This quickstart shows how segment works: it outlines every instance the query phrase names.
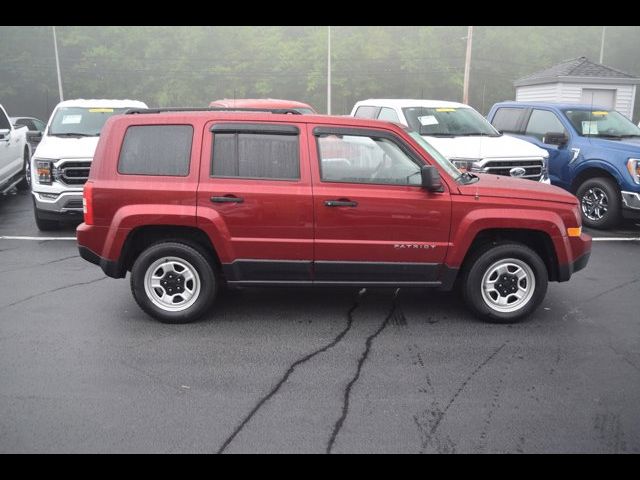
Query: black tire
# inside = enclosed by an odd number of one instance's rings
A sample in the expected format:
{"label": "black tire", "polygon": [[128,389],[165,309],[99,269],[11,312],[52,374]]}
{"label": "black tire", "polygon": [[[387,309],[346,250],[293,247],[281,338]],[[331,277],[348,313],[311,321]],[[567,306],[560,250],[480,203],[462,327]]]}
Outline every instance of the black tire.
{"label": "black tire", "polygon": [[[580,203],[580,209],[582,217],[582,221],[585,226],[592,228],[605,230],[613,228],[618,225],[621,219],[621,211],[622,207],[621,194],[616,182],[609,178],[603,177],[591,178],[582,183],[577,190],[576,195]],[[607,209],[606,213],[599,219],[590,217],[596,217],[595,213],[588,215],[588,208],[589,196],[594,192],[603,192],[606,197]]]}
{"label": "black tire", "polygon": [[[220,277],[217,270],[207,258],[206,254],[189,245],[175,241],[164,241],[149,247],[140,254],[134,263],[131,273],[131,289],[134,297],[139,306],[149,315],[160,322],[174,324],[181,324],[195,321],[208,311],[216,298]],[[162,261],[163,257],[173,257],[185,262],[195,270],[200,286],[195,300],[191,305],[180,311],[171,311],[163,308],[150,297],[154,293],[147,293],[145,286],[145,279],[148,271],[155,262]],[[169,293],[162,287],[158,287],[165,294]],[[156,302],[160,301],[156,297]]]}
{"label": "black tire", "polygon": [[31,180],[30,173],[31,175],[30,161],[30,157],[28,148],[25,148],[23,156],[23,178],[21,182],[17,185],[17,189],[21,191],[29,191],[31,188]]}
{"label": "black tire", "polygon": [[49,231],[56,230],[60,228],[60,222],[54,220],[46,219],[42,218],[39,213],[39,210],[36,208],[35,199],[33,199],[34,218],[37,228],[41,231]]}
{"label": "black tire", "polygon": [[[548,284],[548,274],[545,264],[536,252],[523,244],[507,242],[491,244],[479,249],[466,263],[462,276],[462,289],[463,297],[468,307],[482,320],[494,323],[512,323],[529,315],[537,308],[545,296]],[[524,281],[522,284],[531,288],[531,295],[527,294],[518,308],[509,312],[498,310],[487,300],[483,294],[483,279],[485,275],[494,270],[494,266],[504,260],[506,266],[508,258],[527,265],[530,271],[527,278],[532,274],[536,282]],[[497,293],[497,288],[495,292],[487,294],[487,298],[494,298],[490,295],[506,298],[507,302],[516,296],[509,293],[502,295]],[[503,308],[514,308],[518,305],[515,301],[512,305],[508,305]],[[499,277],[496,281],[496,287],[501,286]],[[489,274],[488,279],[492,279]]]}

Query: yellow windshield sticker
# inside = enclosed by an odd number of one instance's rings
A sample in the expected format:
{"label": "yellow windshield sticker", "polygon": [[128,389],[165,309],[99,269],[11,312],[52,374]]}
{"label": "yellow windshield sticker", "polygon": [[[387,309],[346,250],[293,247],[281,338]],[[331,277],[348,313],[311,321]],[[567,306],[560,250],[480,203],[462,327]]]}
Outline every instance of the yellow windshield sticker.
{"label": "yellow windshield sticker", "polygon": [[608,115],[608,112],[606,111],[594,111],[593,110],[592,115],[597,116],[604,116]]}
{"label": "yellow windshield sticker", "polygon": [[88,112],[95,113],[113,113],[113,108],[93,108],[88,110],[90,111]]}
{"label": "yellow windshield sticker", "polygon": [[436,108],[436,111],[439,112],[454,112],[457,110],[454,108]]}

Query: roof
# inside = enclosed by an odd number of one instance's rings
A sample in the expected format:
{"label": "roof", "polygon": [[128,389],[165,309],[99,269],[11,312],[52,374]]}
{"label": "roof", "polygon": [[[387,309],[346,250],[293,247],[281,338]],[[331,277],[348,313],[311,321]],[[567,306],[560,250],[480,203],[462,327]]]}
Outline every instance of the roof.
{"label": "roof", "polygon": [[494,107],[533,107],[540,106],[538,107],[555,108],[562,110],[572,109],[575,110],[603,110],[608,111],[613,109],[599,105],[593,105],[581,103],[565,103],[547,102],[525,101],[504,101],[495,104]]}
{"label": "roof", "polygon": [[584,56],[564,61],[547,69],[536,72],[515,81],[513,86],[523,86],[543,83],[568,82],[609,83],[637,84],[640,83],[640,78],[617,69],[590,61],[590,60]]}
{"label": "roof", "polygon": [[309,105],[302,102],[290,100],[266,98],[267,99],[220,99],[211,102],[209,106],[213,107],[217,106],[233,108],[235,107],[242,108],[306,108],[316,111]]}
{"label": "roof", "polygon": [[97,108],[148,108],[148,106],[143,102],[135,100],[123,99],[125,100],[107,99],[75,99],[73,100],[67,100],[59,103],[56,108],[61,107]]}
{"label": "roof", "polygon": [[439,100],[415,99],[368,99],[357,102],[357,106],[368,105],[373,105],[383,107],[399,108],[416,107],[435,108],[439,107],[462,108],[472,108],[467,105],[461,103]]}

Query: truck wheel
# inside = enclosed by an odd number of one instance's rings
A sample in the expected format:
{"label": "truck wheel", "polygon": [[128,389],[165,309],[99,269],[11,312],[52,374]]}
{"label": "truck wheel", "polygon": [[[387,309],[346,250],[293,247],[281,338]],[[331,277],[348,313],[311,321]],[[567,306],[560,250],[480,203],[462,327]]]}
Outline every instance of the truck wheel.
{"label": "truck wheel", "polygon": [[58,229],[60,227],[60,223],[58,221],[46,219],[41,218],[39,214],[39,210],[36,208],[35,199],[33,199],[33,205],[35,222],[37,227],[39,231],[49,231]]}
{"label": "truck wheel", "polygon": [[493,244],[477,252],[468,262],[469,267],[463,272],[462,287],[464,300],[473,312],[483,320],[496,323],[511,323],[528,315],[536,309],[546,294],[548,279],[548,274],[545,264],[535,252],[522,244],[514,243]]}
{"label": "truck wheel", "polygon": [[23,178],[21,182],[17,186],[18,190],[27,191],[31,189],[31,171],[29,151],[25,148],[23,156]]}
{"label": "truck wheel", "polygon": [[578,189],[576,195],[580,202],[583,225],[597,229],[610,229],[616,226],[619,222],[621,214],[621,195],[618,187],[614,181],[608,178],[602,177],[598,177],[589,179],[582,183]]}
{"label": "truck wheel", "polygon": [[135,262],[131,272],[131,290],[138,305],[148,314],[163,323],[188,323],[196,320],[208,310],[215,299],[219,282],[217,273],[203,254],[191,246],[176,242],[164,242],[153,245],[142,252]]}

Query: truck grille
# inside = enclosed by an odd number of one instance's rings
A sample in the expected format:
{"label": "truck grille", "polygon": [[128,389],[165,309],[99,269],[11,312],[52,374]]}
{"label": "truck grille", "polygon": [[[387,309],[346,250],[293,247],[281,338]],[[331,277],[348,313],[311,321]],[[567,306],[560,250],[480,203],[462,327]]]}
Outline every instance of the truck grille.
{"label": "truck grille", "polygon": [[67,185],[84,185],[88,179],[91,165],[91,161],[63,161],[56,167],[56,180]]}
{"label": "truck grille", "polygon": [[520,176],[517,178],[524,178],[536,181],[540,180],[543,174],[543,158],[530,157],[532,158],[517,158],[511,159],[507,158],[493,159],[486,159],[480,162],[480,171],[493,174],[507,176],[511,176],[510,172],[513,168],[518,167],[524,168],[525,172],[524,176]]}

